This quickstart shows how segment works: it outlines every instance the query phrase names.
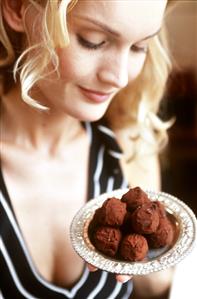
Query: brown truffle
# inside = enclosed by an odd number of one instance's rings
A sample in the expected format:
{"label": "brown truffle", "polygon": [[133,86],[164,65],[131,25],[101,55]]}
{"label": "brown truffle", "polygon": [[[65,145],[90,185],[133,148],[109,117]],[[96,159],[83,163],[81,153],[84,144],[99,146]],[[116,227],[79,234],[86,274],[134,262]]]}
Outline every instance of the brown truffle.
{"label": "brown truffle", "polygon": [[135,187],[135,188],[128,189],[130,190],[122,196],[121,200],[122,202],[126,202],[127,206],[127,210],[132,212],[134,210],[139,206],[143,205],[142,204],[150,202],[150,200],[145,192],[139,187]]}
{"label": "brown truffle", "polygon": [[158,209],[160,219],[161,218],[162,220],[162,218],[166,218],[166,213],[165,208],[162,202],[158,201],[153,201],[156,205]]}
{"label": "brown truffle", "polygon": [[159,214],[157,206],[154,202],[149,202],[151,203],[142,204],[144,205],[138,207],[132,214],[132,216],[131,218],[133,231],[140,234],[150,234],[156,231],[157,228],[159,224]]}
{"label": "brown truffle", "polygon": [[95,211],[93,218],[88,227],[88,232],[91,242],[94,244],[95,248],[107,256],[128,261],[139,261],[145,258],[149,248],[158,248],[172,244],[175,232],[174,228],[167,215],[163,203],[159,201],[151,201],[148,196],[139,186],[130,190],[122,196],[121,200],[115,197],[109,198],[104,202],[102,206]]}
{"label": "brown truffle", "polygon": [[162,218],[156,231],[156,232],[153,233],[147,236],[148,243],[151,248],[158,248],[166,246],[171,244],[173,240],[174,232],[173,227],[169,220],[166,218]]}
{"label": "brown truffle", "polygon": [[135,234],[132,234],[125,236],[121,242],[120,247],[120,254],[123,259],[130,261],[139,261],[144,259],[148,251],[148,244],[146,240],[142,235]]}
{"label": "brown truffle", "polygon": [[101,216],[100,218],[101,210],[101,208],[100,208],[96,209],[96,210],[94,214],[93,218],[91,222],[92,227],[94,227],[94,228],[99,225],[101,221],[100,220]]}
{"label": "brown truffle", "polygon": [[95,221],[99,224],[106,226],[109,226],[118,227],[122,225],[127,211],[126,208],[126,204],[122,202],[118,199],[114,197],[112,198],[108,198],[103,204],[101,208],[96,211],[95,216]]}
{"label": "brown truffle", "polygon": [[121,229],[124,235],[125,235],[129,234],[133,232],[132,226],[132,222],[131,220],[132,214],[131,212],[127,212],[124,218],[124,221],[122,227],[121,225]]}
{"label": "brown truffle", "polygon": [[95,232],[94,231],[93,242],[95,246],[95,247],[103,253],[111,257],[113,257],[115,256],[118,249],[121,238],[121,232],[120,230],[116,228],[108,227],[100,226],[102,227],[97,228]]}

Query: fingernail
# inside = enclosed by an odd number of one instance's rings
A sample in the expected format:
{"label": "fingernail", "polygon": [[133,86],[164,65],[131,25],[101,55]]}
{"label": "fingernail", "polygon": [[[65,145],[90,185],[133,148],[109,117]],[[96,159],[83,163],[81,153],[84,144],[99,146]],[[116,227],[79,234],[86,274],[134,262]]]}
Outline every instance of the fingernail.
{"label": "fingernail", "polygon": [[122,283],[125,283],[129,281],[132,277],[130,276],[123,276],[125,277],[120,276],[122,277],[117,277],[117,280]]}
{"label": "fingernail", "polygon": [[90,272],[93,272],[98,271],[96,270],[98,269],[93,266],[89,264],[87,266]]}
{"label": "fingernail", "polygon": [[129,278],[124,278],[123,280],[122,278],[122,283],[126,283],[127,282],[131,279]]}

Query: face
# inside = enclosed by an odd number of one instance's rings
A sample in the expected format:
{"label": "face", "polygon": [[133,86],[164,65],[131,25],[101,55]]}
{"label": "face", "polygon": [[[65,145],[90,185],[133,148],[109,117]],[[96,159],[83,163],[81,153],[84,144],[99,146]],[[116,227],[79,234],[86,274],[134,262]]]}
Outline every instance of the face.
{"label": "face", "polygon": [[80,0],[68,16],[68,24],[70,41],[70,45],[66,48],[57,49],[60,63],[60,77],[57,81],[54,77],[48,82],[40,82],[39,88],[44,98],[45,104],[53,109],[61,111],[74,117],[81,120],[95,121],[102,117],[113,98],[116,93],[139,75],[142,69],[148,50],[148,44],[152,36],[158,33],[160,29],[167,0],[130,0],[124,1]]}

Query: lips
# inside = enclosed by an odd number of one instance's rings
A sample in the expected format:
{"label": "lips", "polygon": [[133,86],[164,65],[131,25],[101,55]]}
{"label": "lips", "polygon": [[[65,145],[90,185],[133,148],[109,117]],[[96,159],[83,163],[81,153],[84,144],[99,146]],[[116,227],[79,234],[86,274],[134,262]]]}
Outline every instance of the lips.
{"label": "lips", "polygon": [[80,86],[79,87],[79,88],[83,95],[90,100],[96,103],[101,103],[106,101],[110,98],[113,93],[113,92],[106,93],[98,91],[91,90],[84,88]]}

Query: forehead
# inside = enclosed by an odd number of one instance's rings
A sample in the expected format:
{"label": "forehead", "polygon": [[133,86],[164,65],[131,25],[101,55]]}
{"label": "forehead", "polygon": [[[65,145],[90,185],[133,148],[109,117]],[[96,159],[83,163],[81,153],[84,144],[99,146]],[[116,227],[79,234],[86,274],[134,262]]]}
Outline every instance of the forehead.
{"label": "forehead", "polygon": [[132,38],[133,39],[146,36],[153,33],[159,29],[161,25],[167,1],[168,0],[79,0],[73,11],[72,15],[77,19],[77,18],[85,20],[85,19],[89,20],[92,19],[106,24],[115,31],[119,32],[122,34],[126,34],[128,39]]}

